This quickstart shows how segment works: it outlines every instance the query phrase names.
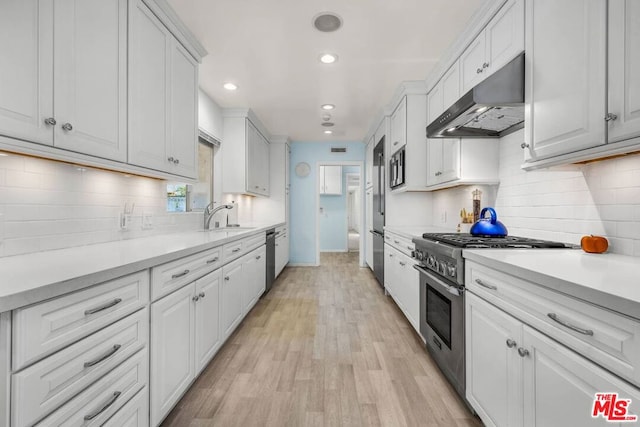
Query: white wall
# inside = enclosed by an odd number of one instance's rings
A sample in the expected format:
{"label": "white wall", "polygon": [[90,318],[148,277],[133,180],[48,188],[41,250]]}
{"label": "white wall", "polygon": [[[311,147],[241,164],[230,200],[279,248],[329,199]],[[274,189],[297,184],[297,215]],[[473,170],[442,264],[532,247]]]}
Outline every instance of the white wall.
{"label": "white wall", "polygon": [[[606,236],[610,244],[610,252],[640,257],[640,155],[633,155],[581,165],[573,165],[528,172],[522,170],[523,153],[520,145],[523,140],[523,130],[500,139],[500,184],[497,188],[495,203],[499,218],[508,228],[509,234],[561,241],[578,244],[582,235],[597,234]],[[471,206],[470,192],[474,187],[459,189],[446,190],[434,193],[434,225],[438,225],[438,214],[443,208],[455,213],[459,211],[461,195],[464,194]],[[483,197],[483,207],[488,204]]]}
{"label": "white wall", "polygon": [[[165,233],[197,229],[202,227],[202,213],[186,213],[172,214],[166,212],[166,181],[130,175],[25,156],[9,154],[0,158],[0,256],[7,256]],[[128,231],[119,230],[118,218],[126,203],[135,203],[132,223]],[[143,212],[153,214],[153,229],[141,230],[141,216]]]}

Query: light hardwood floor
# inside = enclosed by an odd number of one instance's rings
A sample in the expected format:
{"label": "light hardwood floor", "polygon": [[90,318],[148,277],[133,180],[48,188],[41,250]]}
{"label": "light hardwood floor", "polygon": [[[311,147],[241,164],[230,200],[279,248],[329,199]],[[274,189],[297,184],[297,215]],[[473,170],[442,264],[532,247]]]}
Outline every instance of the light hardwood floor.
{"label": "light hardwood floor", "polygon": [[447,382],[428,354],[419,338],[390,297],[386,297],[370,271],[357,266],[357,253],[322,253],[322,267],[286,268],[268,294],[262,298],[164,422],[165,426],[470,426],[481,426]]}

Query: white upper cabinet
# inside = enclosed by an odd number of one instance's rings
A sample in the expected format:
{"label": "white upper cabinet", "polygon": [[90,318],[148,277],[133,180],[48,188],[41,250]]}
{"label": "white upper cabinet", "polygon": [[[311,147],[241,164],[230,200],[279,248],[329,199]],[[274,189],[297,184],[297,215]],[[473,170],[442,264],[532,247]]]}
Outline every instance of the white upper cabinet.
{"label": "white upper cabinet", "polygon": [[640,2],[633,0],[609,0],[609,33],[608,56],[609,60],[608,81],[609,98],[608,107],[608,113],[616,116],[616,120],[610,120],[608,130],[608,142],[616,142],[640,136],[640,32],[638,28],[640,21]]}
{"label": "white upper cabinet", "polygon": [[327,195],[342,195],[342,167],[338,165],[331,166],[327,165],[323,165],[319,167],[319,177],[318,181],[320,194]]}
{"label": "white upper cabinet", "polygon": [[527,107],[525,111],[525,157],[529,160],[541,159],[600,145],[605,143],[606,55],[606,0],[583,1],[579,0],[556,1],[552,0],[527,1],[526,26],[527,31],[525,96]]}
{"label": "white upper cabinet", "polygon": [[130,75],[129,100],[129,163],[191,178],[196,178],[197,118],[197,63],[185,50],[142,1],[131,1],[129,41]]}
{"label": "white upper cabinet", "polygon": [[366,159],[365,176],[366,181],[365,188],[369,188],[373,186],[372,174],[373,166],[373,153],[375,144],[373,135],[369,141],[366,147]]}
{"label": "white upper cabinet", "polygon": [[[433,118],[435,119],[443,112],[454,104],[461,96],[460,70],[459,61],[458,61],[451,66],[451,67],[443,76],[439,85],[441,86],[442,106],[442,111]],[[429,113],[429,117],[431,117],[433,113]],[[434,114],[438,112],[435,110]]]}
{"label": "white upper cabinet", "polygon": [[407,100],[405,96],[400,102],[390,117],[390,136],[391,148],[390,153],[392,154],[402,147],[406,145],[407,141]]}
{"label": "white upper cabinet", "polygon": [[471,43],[460,57],[460,66],[462,94],[466,93],[481,81],[505,65],[524,50],[524,0],[513,0],[506,3],[478,36]]}
{"label": "white upper cabinet", "polygon": [[471,138],[453,139],[435,138],[427,140],[428,156],[427,170],[429,191],[460,185],[483,184],[499,184],[498,166],[499,156],[499,139],[485,138],[477,139]]}
{"label": "white upper cabinet", "polygon": [[0,134],[32,142],[48,145],[98,157],[125,162],[127,153],[126,104],[127,85],[127,0],[61,0],[49,1],[27,0],[11,0],[3,2],[0,20],[0,77],[4,83],[0,85]]}
{"label": "white upper cabinet", "polygon": [[224,142],[221,146],[222,158],[223,192],[230,193],[245,194],[268,197],[270,193],[270,151],[269,142],[257,124],[257,120],[249,110],[226,110],[224,121]]}

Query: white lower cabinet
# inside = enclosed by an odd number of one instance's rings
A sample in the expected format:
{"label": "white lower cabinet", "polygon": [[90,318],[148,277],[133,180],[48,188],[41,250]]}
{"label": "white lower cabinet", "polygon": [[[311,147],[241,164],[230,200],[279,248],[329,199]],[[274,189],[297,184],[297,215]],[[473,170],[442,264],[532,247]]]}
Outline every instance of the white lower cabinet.
{"label": "white lower cabinet", "polygon": [[415,330],[419,332],[419,289],[420,283],[418,271],[413,268],[414,262],[411,258],[388,244],[385,244],[384,269],[385,273],[384,276],[385,290],[391,295]]}
{"label": "white lower cabinet", "polygon": [[275,246],[276,244],[275,253],[275,266],[276,264],[275,275],[277,278],[289,261],[289,240],[286,228],[281,234],[277,236]]}
{"label": "white lower cabinet", "polygon": [[220,346],[219,314],[221,270],[217,270],[211,273],[152,304],[151,319],[151,425],[158,425],[165,417],[188,388],[193,380],[208,363]]}
{"label": "white lower cabinet", "polygon": [[[634,402],[640,401],[640,390],[566,347],[534,329],[470,292],[466,292],[466,338],[467,398],[486,426],[538,426],[543,427],[566,426],[611,425],[603,418],[592,418],[595,393],[619,393],[619,398],[630,399]],[[637,414],[632,405],[631,412]]]}
{"label": "white lower cabinet", "polygon": [[249,254],[242,258],[242,265],[244,280],[244,286],[242,286],[242,302],[243,312],[247,313],[255,304],[264,291],[266,283],[266,249],[263,245],[263,247]]}
{"label": "white lower cabinet", "polygon": [[242,282],[243,278],[242,269],[242,260],[239,259],[223,267],[222,274],[223,277],[221,289],[221,296],[220,315],[222,336],[224,340],[229,336],[241,320],[243,308],[242,303]]}
{"label": "white lower cabinet", "polygon": [[148,387],[146,387],[141,390],[130,400],[112,417],[102,426],[104,427],[147,427],[149,424],[149,398]]}

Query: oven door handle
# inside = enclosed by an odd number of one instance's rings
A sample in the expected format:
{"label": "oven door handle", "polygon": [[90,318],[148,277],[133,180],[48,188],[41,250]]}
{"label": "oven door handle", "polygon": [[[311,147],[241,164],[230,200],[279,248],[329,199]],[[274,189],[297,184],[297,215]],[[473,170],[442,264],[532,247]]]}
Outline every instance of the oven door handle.
{"label": "oven door handle", "polygon": [[461,296],[464,291],[464,287],[460,287],[449,285],[439,279],[435,276],[429,271],[418,265],[414,264],[413,268],[420,272],[420,273],[428,276],[431,281],[432,281],[451,294],[457,296]]}

